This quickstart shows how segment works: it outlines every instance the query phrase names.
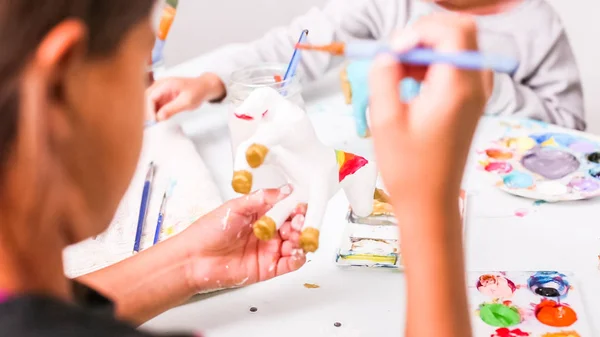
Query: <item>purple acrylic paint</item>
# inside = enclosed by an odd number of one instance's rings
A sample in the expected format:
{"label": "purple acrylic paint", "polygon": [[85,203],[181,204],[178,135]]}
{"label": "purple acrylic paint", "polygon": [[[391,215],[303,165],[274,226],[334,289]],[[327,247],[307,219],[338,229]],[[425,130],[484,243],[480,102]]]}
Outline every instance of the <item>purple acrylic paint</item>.
{"label": "purple acrylic paint", "polygon": [[521,162],[524,167],[530,171],[540,175],[547,179],[554,180],[562,178],[576,171],[580,167],[580,163],[576,157],[570,153],[552,148],[534,148],[522,158]]}
{"label": "purple acrylic paint", "polygon": [[594,180],[588,178],[582,177],[574,177],[570,182],[568,186],[574,190],[578,191],[579,192],[593,192],[599,189],[600,187],[600,183]]}

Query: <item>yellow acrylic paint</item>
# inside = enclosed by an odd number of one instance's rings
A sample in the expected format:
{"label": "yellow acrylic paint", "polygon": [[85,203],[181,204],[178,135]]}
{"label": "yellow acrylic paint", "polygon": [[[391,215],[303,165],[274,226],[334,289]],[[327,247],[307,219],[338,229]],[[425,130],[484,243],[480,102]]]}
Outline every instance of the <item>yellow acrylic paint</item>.
{"label": "yellow acrylic paint", "polygon": [[560,145],[555,141],[554,137],[552,137],[550,138],[541,144],[544,147],[557,147]]}
{"label": "yellow acrylic paint", "polygon": [[514,148],[521,152],[524,152],[529,150],[533,148],[537,144],[534,139],[533,139],[529,137],[520,137],[516,138],[510,138],[507,142],[507,147],[512,148]]}

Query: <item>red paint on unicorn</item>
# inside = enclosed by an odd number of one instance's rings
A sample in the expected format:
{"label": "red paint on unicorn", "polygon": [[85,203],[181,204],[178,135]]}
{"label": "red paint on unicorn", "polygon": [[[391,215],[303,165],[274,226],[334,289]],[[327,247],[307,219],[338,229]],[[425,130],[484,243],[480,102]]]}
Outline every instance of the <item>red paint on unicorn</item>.
{"label": "red paint on unicorn", "polygon": [[239,114],[235,113],[234,116],[239,119],[246,120],[253,120],[254,118],[252,116],[244,114]]}
{"label": "red paint on unicorn", "polygon": [[[254,120],[254,117],[251,116],[246,114],[242,114],[234,113],[234,116],[239,119],[246,120]],[[268,112],[268,110],[266,110],[262,113],[262,117],[264,117]]]}

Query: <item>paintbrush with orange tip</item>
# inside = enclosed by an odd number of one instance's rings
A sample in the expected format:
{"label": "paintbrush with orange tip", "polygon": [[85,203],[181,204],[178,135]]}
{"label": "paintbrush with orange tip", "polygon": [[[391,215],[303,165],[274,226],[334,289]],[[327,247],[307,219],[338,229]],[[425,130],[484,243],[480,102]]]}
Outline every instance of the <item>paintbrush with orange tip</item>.
{"label": "paintbrush with orange tip", "polygon": [[374,59],[378,54],[385,53],[389,53],[395,55],[399,62],[415,65],[448,64],[452,65],[458,68],[470,70],[480,70],[489,69],[495,72],[513,74],[517,69],[520,63],[516,60],[508,57],[486,54],[476,51],[448,52],[439,52],[429,48],[415,48],[405,52],[399,53],[393,52],[387,44],[378,41],[366,40],[359,40],[347,43],[337,42],[326,45],[314,45],[299,43],[295,46],[298,49],[325,52],[337,56],[343,56],[350,59]]}

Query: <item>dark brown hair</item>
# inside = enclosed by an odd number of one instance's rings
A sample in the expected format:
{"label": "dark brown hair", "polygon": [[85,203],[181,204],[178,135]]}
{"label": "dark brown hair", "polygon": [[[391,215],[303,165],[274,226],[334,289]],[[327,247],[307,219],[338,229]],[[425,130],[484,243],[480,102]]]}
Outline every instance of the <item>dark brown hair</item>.
{"label": "dark brown hair", "polygon": [[117,49],[121,40],[133,26],[149,15],[155,0],[0,0],[0,70],[0,173],[2,173],[5,160],[16,134],[19,105],[19,77],[24,67],[44,37],[48,34],[51,29],[66,19],[72,18],[80,20],[88,26],[88,56],[93,57],[101,57],[108,56]]}

